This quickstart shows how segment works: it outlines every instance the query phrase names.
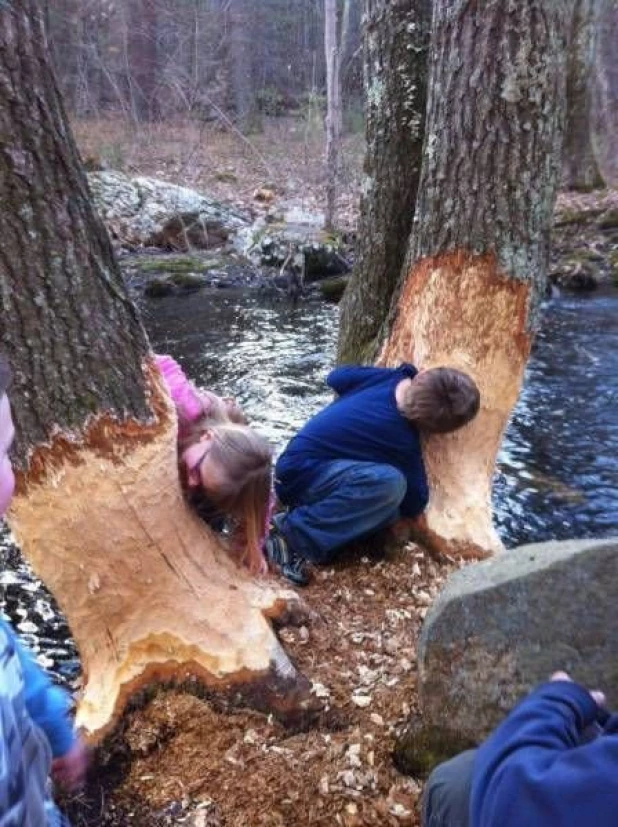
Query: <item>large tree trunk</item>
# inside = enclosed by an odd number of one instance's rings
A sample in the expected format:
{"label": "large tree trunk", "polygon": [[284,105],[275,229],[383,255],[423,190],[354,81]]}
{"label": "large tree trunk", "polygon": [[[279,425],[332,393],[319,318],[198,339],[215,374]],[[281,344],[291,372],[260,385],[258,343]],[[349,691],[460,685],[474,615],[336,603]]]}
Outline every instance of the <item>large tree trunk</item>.
{"label": "large tree trunk", "polygon": [[603,185],[593,146],[593,97],[594,71],[599,19],[599,8],[601,0],[576,0],[571,25],[567,79],[567,112],[563,156],[563,184],[566,188],[586,191]]}
{"label": "large tree trunk", "polygon": [[364,167],[357,265],[340,307],[339,360],[343,362],[370,362],[375,359],[380,345],[380,332],[387,316],[405,257],[414,211],[421,164],[426,103],[427,61],[431,15],[431,0],[365,0],[364,60],[365,113],[367,146]]}
{"label": "large tree trunk", "polygon": [[19,487],[8,517],[22,548],[65,612],[80,653],[85,681],[77,719],[91,735],[100,735],[118,718],[130,693],[154,679],[194,676],[223,691],[233,686],[257,705],[293,712],[303,686],[266,620],[289,610],[288,597],[256,584],[232,565],[219,541],[185,506],[177,478],[176,413],[150,357],[148,342],[115,263],[108,237],[90,204],[86,183],[49,66],[39,14],[34,0],[17,0],[0,10],[0,192],[2,196],[0,274],[3,308],[0,339],[16,373],[11,395],[18,429],[15,453]]}
{"label": "large tree trunk", "polygon": [[479,416],[461,432],[428,438],[424,447],[432,494],[427,515],[428,536],[438,547],[478,556],[501,547],[491,523],[490,494],[496,456],[505,427],[519,391],[529,353],[545,279],[549,231],[557,184],[565,108],[566,46],[570,18],[568,4],[559,0],[526,0],[507,6],[500,0],[477,3],[435,0],[434,8],[425,148],[406,275],[390,334],[380,361],[392,364],[408,359],[423,367],[447,364],[469,372],[481,388],[482,406]]}

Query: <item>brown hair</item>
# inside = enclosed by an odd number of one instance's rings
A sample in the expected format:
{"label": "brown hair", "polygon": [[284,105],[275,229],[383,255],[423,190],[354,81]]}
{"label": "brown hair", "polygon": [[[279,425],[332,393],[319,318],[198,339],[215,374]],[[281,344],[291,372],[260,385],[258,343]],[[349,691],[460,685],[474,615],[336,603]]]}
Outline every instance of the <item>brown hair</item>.
{"label": "brown hair", "polygon": [[261,546],[269,513],[272,478],[272,449],[268,442],[248,426],[227,423],[211,423],[212,442],[208,456],[224,471],[225,479],[217,489],[204,491],[208,499],[222,515],[229,515],[237,521],[237,527],[234,533],[234,544],[240,562],[246,565],[254,572],[260,571],[263,561]]}
{"label": "brown hair", "polygon": [[419,373],[406,390],[400,409],[404,416],[412,421],[421,430],[432,433],[444,433],[456,430],[472,420],[478,413],[480,406],[480,394],[477,386],[470,376],[458,370],[445,367],[438,367]]}

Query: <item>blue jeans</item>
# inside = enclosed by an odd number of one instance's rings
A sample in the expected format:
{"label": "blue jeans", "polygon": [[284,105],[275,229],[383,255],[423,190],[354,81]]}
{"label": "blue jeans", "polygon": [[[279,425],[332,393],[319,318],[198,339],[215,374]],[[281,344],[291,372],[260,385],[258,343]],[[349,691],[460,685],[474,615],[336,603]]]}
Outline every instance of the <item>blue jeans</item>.
{"label": "blue jeans", "polygon": [[476,750],[468,750],[441,764],[433,770],[425,785],[422,804],[422,827],[468,827],[473,772]]}
{"label": "blue jeans", "polygon": [[399,517],[399,507],[406,493],[407,483],[403,474],[391,465],[345,460],[337,460],[324,465],[313,481],[302,493],[288,513],[278,516],[276,520],[277,527],[295,552],[312,563],[323,564],[332,560],[340,548],[353,541],[395,522]]}

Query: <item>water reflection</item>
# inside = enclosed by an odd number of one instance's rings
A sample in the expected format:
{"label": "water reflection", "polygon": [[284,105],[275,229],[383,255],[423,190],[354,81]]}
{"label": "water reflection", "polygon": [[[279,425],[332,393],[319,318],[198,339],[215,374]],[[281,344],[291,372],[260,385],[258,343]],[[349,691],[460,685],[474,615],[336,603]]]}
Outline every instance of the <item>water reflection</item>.
{"label": "water reflection", "polygon": [[[501,450],[494,489],[495,521],[506,546],[549,539],[604,537],[618,533],[618,294],[617,290],[584,297],[560,297],[547,305],[542,333],[537,337],[524,388]],[[141,309],[154,349],[174,355],[197,382],[225,394],[236,396],[255,425],[281,450],[296,429],[331,398],[323,381],[335,358],[337,308],[325,303],[304,303],[294,308],[285,299],[269,298],[258,292],[211,290],[180,297],[152,300]],[[1,580],[6,611],[62,679],[75,673],[76,661],[67,632],[52,603],[22,563],[11,552]]]}

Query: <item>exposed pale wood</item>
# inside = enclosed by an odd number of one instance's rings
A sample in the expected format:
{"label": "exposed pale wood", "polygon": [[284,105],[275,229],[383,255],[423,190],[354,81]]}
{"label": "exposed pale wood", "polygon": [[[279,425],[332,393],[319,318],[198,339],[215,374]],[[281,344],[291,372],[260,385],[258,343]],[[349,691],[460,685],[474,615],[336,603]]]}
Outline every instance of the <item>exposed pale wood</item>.
{"label": "exposed pale wood", "polygon": [[[304,681],[300,679],[277,640],[267,619],[284,615],[297,600],[294,594],[256,583],[231,563],[223,546],[183,501],[176,469],[176,424],[172,407],[164,404],[163,389],[152,385],[159,420],[142,439],[128,427],[103,416],[95,419],[82,445],[66,445],[60,434],[40,452],[34,466],[43,470],[36,478],[23,477],[9,516],[12,528],[36,571],[52,591],[66,615],[80,652],[85,684],[76,719],[92,739],[98,739],[118,720],[128,699],[138,689],[155,680],[180,680],[193,675],[217,691],[228,693],[234,688],[254,705],[285,715],[302,714]],[[115,445],[111,452],[101,440],[100,432]]]}
{"label": "exposed pale wood", "polygon": [[403,283],[392,318],[389,336],[379,361],[392,365],[408,359],[420,367],[449,365],[469,372],[481,389],[482,409],[476,421],[452,435],[431,437],[424,445],[431,490],[424,535],[435,550],[483,557],[501,547],[492,524],[490,495],[497,450],[523,380],[524,370],[539,317],[540,298],[545,285],[549,232],[556,192],[566,101],[566,48],[573,3],[560,0],[527,0],[506,6],[501,0],[489,0],[482,4],[434,0],[427,121],[422,172]]}

